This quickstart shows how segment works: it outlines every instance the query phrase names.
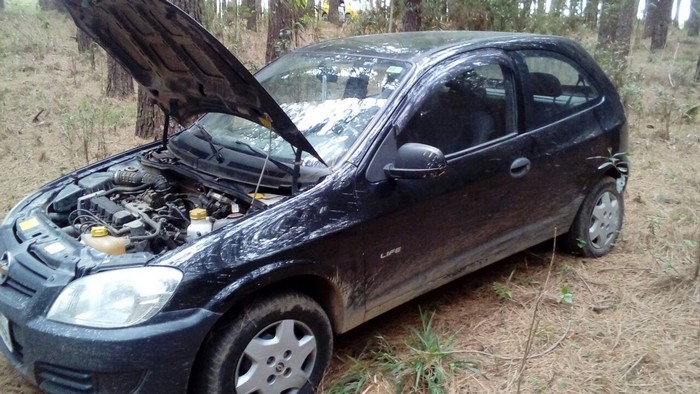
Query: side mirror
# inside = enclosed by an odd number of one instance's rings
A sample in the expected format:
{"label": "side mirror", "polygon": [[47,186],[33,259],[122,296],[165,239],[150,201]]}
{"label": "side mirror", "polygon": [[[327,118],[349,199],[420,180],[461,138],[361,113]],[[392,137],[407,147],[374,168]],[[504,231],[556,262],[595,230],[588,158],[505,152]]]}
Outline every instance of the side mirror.
{"label": "side mirror", "polygon": [[407,179],[415,179],[432,178],[442,175],[446,170],[447,164],[444,155],[440,149],[428,145],[417,143],[407,143],[399,147],[395,162],[389,164],[384,167],[384,171],[390,178]]}

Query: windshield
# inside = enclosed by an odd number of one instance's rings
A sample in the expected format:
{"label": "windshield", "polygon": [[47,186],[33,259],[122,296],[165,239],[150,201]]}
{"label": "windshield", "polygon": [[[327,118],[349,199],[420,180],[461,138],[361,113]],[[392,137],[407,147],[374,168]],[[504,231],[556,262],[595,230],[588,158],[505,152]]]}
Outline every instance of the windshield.
{"label": "windshield", "polygon": [[[403,76],[407,74],[409,65],[404,62],[340,55],[295,53],[284,56],[255,75],[262,85],[280,105],[328,165],[335,163],[347,151],[377,112],[383,107]],[[217,145],[247,153],[255,150],[267,154],[269,148],[271,158],[290,163],[295,159],[291,145],[273,132],[253,122],[227,114],[209,113],[196,122],[211,135],[211,141]],[[317,159],[305,153],[302,157],[302,166],[321,166]],[[189,131],[197,134],[196,126]]]}

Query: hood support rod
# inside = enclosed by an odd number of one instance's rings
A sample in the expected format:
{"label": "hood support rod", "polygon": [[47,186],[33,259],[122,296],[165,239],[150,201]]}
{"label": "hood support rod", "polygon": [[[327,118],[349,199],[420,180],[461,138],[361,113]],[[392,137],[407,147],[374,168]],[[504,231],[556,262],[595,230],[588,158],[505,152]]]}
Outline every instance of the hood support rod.
{"label": "hood support rod", "polygon": [[292,178],[292,195],[296,195],[298,192],[298,183],[300,175],[301,158],[303,151],[301,148],[292,149],[295,151],[295,158],[293,171]]}
{"label": "hood support rod", "polygon": [[163,111],[165,116],[164,121],[162,139],[163,149],[167,148],[167,144],[169,128],[170,120],[170,115],[168,111]]}

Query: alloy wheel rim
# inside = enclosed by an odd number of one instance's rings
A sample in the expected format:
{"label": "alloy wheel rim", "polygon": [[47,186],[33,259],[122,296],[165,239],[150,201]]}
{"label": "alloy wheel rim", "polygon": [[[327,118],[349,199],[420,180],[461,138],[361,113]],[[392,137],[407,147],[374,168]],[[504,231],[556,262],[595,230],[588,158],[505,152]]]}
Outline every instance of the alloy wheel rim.
{"label": "alloy wheel rim", "polygon": [[619,202],[616,196],[610,192],[604,192],[598,199],[592,211],[589,229],[589,239],[592,246],[597,249],[602,249],[608,247],[615,239],[620,227],[620,207]]}
{"label": "alloy wheel rim", "polygon": [[307,383],[316,362],[317,352],[317,346],[316,339],[311,330],[307,325],[299,321],[291,319],[286,319],[274,323],[261,330],[246,346],[237,364],[234,383],[238,394],[259,393],[272,393],[295,394]]}

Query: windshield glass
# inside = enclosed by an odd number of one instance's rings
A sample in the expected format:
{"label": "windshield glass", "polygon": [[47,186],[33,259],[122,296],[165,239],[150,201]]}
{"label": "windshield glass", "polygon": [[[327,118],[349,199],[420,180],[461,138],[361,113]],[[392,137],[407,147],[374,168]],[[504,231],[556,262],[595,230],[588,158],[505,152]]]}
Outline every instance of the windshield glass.
{"label": "windshield glass", "polygon": [[[282,108],[328,165],[335,163],[350,147],[373,117],[385,104],[388,98],[410,67],[407,63],[382,59],[322,54],[294,53],[285,56],[262,70],[256,77]],[[276,134],[253,122],[227,114],[209,113],[201,118],[197,123],[211,135],[213,144],[251,154],[252,149],[266,154],[269,148],[272,159],[293,163],[294,155],[291,145]],[[305,153],[302,158],[303,166],[321,166],[317,159]],[[197,135],[195,127],[191,131]]]}

